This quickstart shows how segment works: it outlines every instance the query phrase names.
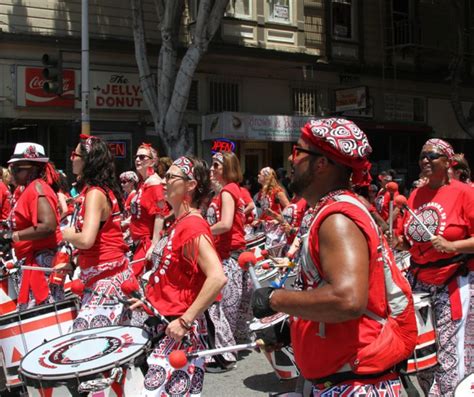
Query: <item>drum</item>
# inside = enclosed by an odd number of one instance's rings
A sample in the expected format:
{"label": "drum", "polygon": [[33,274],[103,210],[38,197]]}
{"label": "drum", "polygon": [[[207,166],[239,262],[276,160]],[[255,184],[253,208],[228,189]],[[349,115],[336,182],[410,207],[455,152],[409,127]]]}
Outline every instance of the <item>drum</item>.
{"label": "drum", "polygon": [[279,272],[278,268],[272,266],[268,269],[264,269],[262,266],[267,263],[272,265],[273,261],[269,259],[258,262],[255,266],[255,273],[262,287],[266,287],[279,276]]}
{"label": "drum", "polygon": [[454,392],[454,397],[474,397],[474,374],[470,374],[461,381],[457,386]]}
{"label": "drum", "polygon": [[258,233],[253,235],[246,237],[246,249],[250,251],[254,251],[258,248],[259,252],[265,249],[265,247],[266,237],[264,233]]}
{"label": "drum", "polygon": [[[130,326],[111,326],[109,327],[93,328],[72,333],[56,338],[29,352],[21,361],[19,371],[28,387],[29,395],[34,395],[35,391],[51,388],[55,390],[66,387],[71,393],[77,393],[80,386],[81,392],[89,391],[95,393],[103,391],[97,395],[106,396],[121,396],[136,395],[143,387],[143,377],[140,370],[133,365],[135,360],[145,354],[150,342],[148,333],[141,328]],[[103,379],[102,373],[111,370],[111,374],[119,368],[125,372],[121,379],[116,380],[122,384],[121,390],[116,390],[115,384],[109,387],[112,381],[107,385],[107,379]]]}
{"label": "drum", "polygon": [[77,314],[77,299],[72,297],[63,301],[52,304],[43,305],[19,312],[17,311],[11,313],[0,317],[0,361],[2,361],[2,368],[5,373],[6,385],[9,388],[22,384],[18,377],[18,367],[22,358],[30,351],[40,345],[45,341],[68,333]]}
{"label": "drum", "polygon": [[15,311],[16,309],[16,302],[18,290],[19,280],[19,274],[18,269],[12,269],[5,275],[0,277],[0,316],[2,316]]}
{"label": "drum", "polygon": [[[277,376],[281,380],[287,380],[297,378],[299,375],[299,371],[295,363],[295,361],[292,347],[291,345],[282,348],[281,350],[270,352],[263,352],[273,368]],[[284,321],[286,321],[289,316],[283,313],[278,313],[274,315],[260,319],[254,319],[249,326],[250,330],[254,332],[269,327],[276,327],[281,326]]]}
{"label": "drum", "polygon": [[434,326],[434,315],[429,295],[425,293],[414,293],[413,295],[418,332],[417,343],[413,354],[407,361],[406,373],[411,373],[420,371],[434,366],[438,363],[437,358],[437,353],[436,336]]}

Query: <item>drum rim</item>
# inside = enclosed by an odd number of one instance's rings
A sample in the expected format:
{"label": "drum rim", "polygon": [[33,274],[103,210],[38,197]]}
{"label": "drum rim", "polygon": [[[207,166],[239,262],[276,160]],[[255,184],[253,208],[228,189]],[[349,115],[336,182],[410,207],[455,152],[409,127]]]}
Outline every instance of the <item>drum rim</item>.
{"label": "drum rim", "polygon": [[30,320],[36,317],[31,315],[34,313],[40,313],[37,315],[43,315],[49,312],[44,309],[58,307],[59,310],[63,310],[69,307],[69,304],[72,303],[77,307],[79,302],[78,298],[74,296],[69,296],[62,300],[52,303],[44,304],[37,306],[35,306],[29,309],[19,311],[18,308],[11,312],[1,315],[0,316],[0,329],[6,325],[10,325],[11,323],[4,324],[4,321],[9,319],[13,317],[17,317],[21,316],[25,320]]}
{"label": "drum rim", "polygon": [[40,345],[28,352],[21,360],[17,372],[27,378],[37,381],[55,381],[73,379],[97,374],[125,364],[142,354],[144,350],[148,347],[151,342],[149,333],[141,327],[128,325],[116,325],[110,326],[93,328],[72,332],[50,340],[46,343],[50,343],[61,338],[86,331],[100,330],[114,328],[114,329],[121,328],[134,328],[146,334],[148,338],[147,341],[140,349],[121,360],[115,360],[108,364],[83,371],[78,370],[75,372],[69,372],[68,374],[62,373],[57,373],[49,375],[40,375],[36,373],[33,373],[23,369],[23,362],[30,354],[39,349],[44,347],[45,344]]}

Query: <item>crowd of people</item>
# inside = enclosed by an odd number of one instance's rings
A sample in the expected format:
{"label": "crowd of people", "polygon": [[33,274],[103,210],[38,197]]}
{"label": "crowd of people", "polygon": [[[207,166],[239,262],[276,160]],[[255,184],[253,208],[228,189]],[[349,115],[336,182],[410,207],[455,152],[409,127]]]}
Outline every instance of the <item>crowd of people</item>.
{"label": "crowd of people", "polygon": [[[147,359],[142,396],[201,394],[205,372],[232,371],[238,360],[238,353],[232,352],[188,360],[183,370],[189,375],[188,389],[184,390],[169,361],[170,352],[185,345],[189,352],[244,343],[255,339],[248,325],[252,318],[264,318],[280,312],[290,315],[287,326],[259,334],[269,350],[291,344],[301,376],[313,396],[365,395],[401,395],[400,371],[418,342],[413,294],[428,293],[434,311],[438,364],[417,373],[419,384],[426,396],[453,396],[457,384],[474,370],[474,191],[466,158],[441,139],[429,139],[420,150],[420,178],[414,182],[406,206],[393,205],[400,194],[396,170],[383,170],[373,183],[369,158],[372,149],[364,133],[351,121],[333,118],[308,121],[288,158],[292,171],[289,178],[281,171],[267,166],[258,171],[259,192],[252,197],[249,180],[244,180],[238,158],[233,152],[216,152],[210,165],[191,155],[176,159],[160,158],[152,144],[142,143],[135,153],[135,169],[116,175],[113,155],[103,139],[82,134],[70,156],[74,178],[74,190],[67,187],[67,177],[50,162],[42,145],[35,143],[18,143],[0,182],[1,242],[5,256],[10,248],[27,266],[55,267],[55,274],[79,277],[86,287],[71,331],[114,325],[138,325],[157,337]],[[295,262],[297,278],[292,288],[255,287],[250,276],[237,262],[250,240],[260,232],[264,237],[267,250],[277,247],[280,264]],[[45,273],[22,269],[17,302],[18,311],[64,299],[63,284],[55,282]],[[125,297],[121,285],[129,279],[137,279],[145,299]],[[404,275],[396,263],[394,252],[408,251],[412,260]],[[70,261],[58,261],[58,253],[66,246],[75,251]],[[167,319],[166,323],[154,321],[145,301]]]}

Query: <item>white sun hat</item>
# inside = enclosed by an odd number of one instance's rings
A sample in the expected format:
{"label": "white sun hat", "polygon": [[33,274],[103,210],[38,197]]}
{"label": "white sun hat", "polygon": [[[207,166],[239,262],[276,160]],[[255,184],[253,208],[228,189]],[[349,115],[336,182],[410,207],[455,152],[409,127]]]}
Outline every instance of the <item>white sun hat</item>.
{"label": "white sun hat", "polygon": [[8,162],[8,163],[12,163],[20,161],[28,161],[45,163],[49,161],[49,157],[46,157],[44,147],[40,144],[28,142],[22,142],[16,144],[13,154]]}

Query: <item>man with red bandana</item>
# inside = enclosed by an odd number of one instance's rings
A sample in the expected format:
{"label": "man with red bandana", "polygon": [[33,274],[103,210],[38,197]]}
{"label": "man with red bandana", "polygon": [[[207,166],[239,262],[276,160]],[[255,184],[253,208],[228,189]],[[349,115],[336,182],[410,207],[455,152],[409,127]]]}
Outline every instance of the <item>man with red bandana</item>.
{"label": "man with red bandana", "polygon": [[[393,369],[396,364],[409,357],[415,345],[417,333],[413,304],[408,283],[396,268],[393,257],[385,240],[365,207],[350,189],[350,181],[360,186],[370,183],[368,156],[371,148],[365,135],[353,122],[342,119],[319,119],[306,124],[290,159],[294,168],[292,190],[306,199],[310,206],[315,206],[313,220],[307,234],[303,237],[299,275],[302,291],[266,288],[256,290],[252,299],[254,314],[258,319],[280,311],[291,315],[291,339],[297,364],[304,378],[313,384],[312,396],[377,395],[384,393],[393,396],[400,395],[400,381]],[[397,302],[390,293],[397,291]]]}

